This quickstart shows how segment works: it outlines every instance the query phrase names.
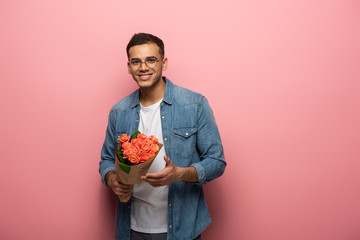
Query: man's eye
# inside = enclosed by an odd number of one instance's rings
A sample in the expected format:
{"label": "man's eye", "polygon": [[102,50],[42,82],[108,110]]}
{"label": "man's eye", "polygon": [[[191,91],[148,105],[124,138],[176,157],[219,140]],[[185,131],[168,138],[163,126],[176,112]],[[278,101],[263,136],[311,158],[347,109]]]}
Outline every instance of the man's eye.
{"label": "man's eye", "polygon": [[136,65],[140,64],[140,61],[138,60],[133,60],[132,59],[131,64]]}
{"label": "man's eye", "polygon": [[156,59],[154,58],[150,58],[146,60],[148,63],[155,63],[156,61]]}

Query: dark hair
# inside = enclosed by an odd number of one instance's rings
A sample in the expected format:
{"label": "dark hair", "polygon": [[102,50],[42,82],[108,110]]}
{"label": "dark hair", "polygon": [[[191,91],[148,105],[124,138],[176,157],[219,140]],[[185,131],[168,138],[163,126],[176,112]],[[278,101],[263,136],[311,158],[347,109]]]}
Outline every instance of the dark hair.
{"label": "dark hair", "polygon": [[126,48],[128,59],[129,57],[129,49],[134,46],[138,45],[149,44],[147,43],[152,43],[156,44],[159,48],[159,52],[162,58],[163,57],[165,52],[164,49],[164,45],[163,41],[159,38],[151,34],[147,33],[136,33],[138,34],[134,34],[132,38],[130,40]]}

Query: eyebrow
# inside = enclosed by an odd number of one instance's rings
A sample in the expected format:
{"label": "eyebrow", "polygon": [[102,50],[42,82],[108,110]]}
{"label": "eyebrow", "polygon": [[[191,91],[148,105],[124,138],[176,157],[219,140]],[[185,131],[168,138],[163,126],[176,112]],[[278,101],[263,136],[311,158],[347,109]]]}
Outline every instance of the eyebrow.
{"label": "eyebrow", "polygon": [[[153,58],[158,58],[154,56],[148,56],[144,58],[146,59]],[[130,61],[133,60],[142,60],[139,58],[131,58]]]}

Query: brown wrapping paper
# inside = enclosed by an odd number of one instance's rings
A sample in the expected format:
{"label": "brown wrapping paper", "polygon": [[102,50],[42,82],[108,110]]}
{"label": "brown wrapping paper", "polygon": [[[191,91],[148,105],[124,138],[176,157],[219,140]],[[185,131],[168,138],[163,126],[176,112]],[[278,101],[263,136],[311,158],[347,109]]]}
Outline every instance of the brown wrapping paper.
{"label": "brown wrapping paper", "polygon": [[[141,182],[141,178],[140,177],[145,175],[148,171],[151,165],[156,157],[158,153],[152,158],[145,162],[134,165],[131,165],[131,168],[129,173],[124,172],[120,167],[119,164],[119,160],[116,153],[115,154],[115,171],[119,181],[122,183],[131,185],[140,183]],[[120,198],[121,203],[122,202],[126,202],[130,199],[131,195],[130,193],[129,195],[124,198]],[[159,143],[158,143],[159,147],[159,152],[163,144]]]}

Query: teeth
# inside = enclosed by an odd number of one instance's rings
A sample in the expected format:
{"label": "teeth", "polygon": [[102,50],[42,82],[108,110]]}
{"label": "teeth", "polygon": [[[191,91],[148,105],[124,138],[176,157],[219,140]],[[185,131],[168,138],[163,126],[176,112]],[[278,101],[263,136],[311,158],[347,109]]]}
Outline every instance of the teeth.
{"label": "teeth", "polygon": [[140,79],[146,80],[150,78],[150,75],[140,75],[140,77],[139,75]]}

